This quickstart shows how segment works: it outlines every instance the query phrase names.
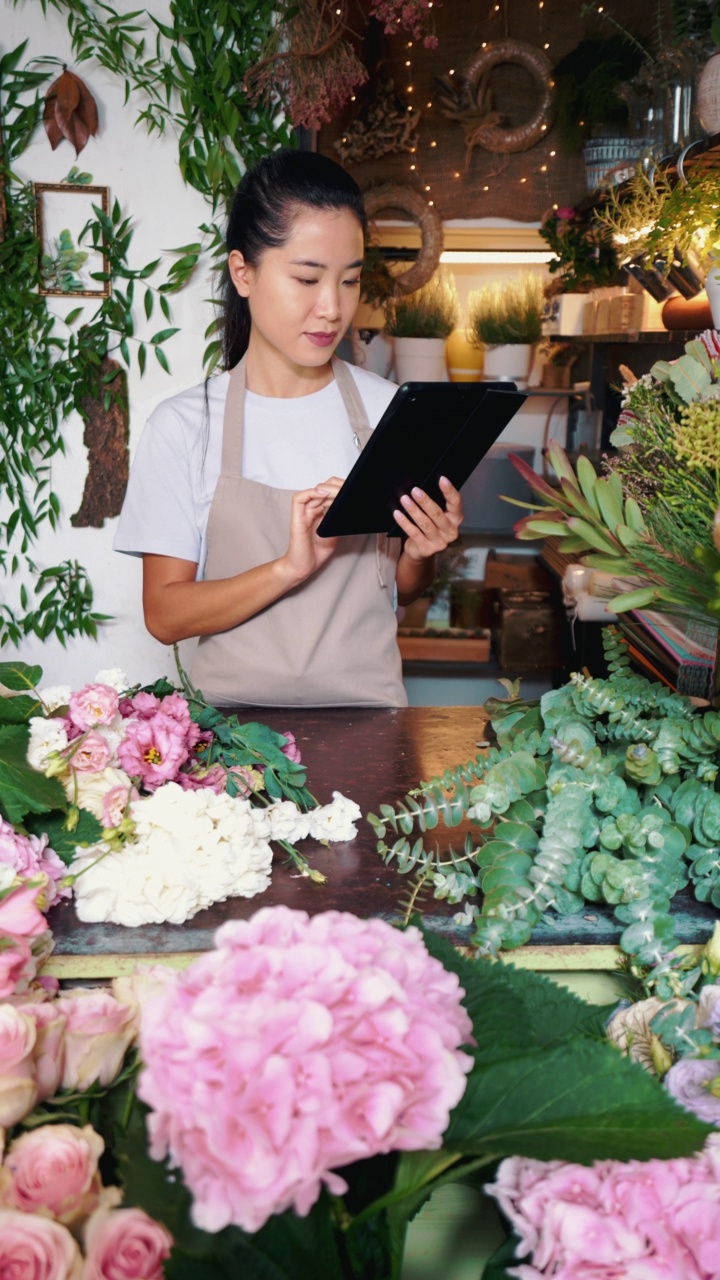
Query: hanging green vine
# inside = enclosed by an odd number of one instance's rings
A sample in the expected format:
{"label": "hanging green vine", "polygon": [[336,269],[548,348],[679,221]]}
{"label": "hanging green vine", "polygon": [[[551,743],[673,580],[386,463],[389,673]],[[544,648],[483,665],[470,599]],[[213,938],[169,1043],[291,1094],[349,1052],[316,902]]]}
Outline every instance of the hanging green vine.
{"label": "hanging green vine", "polygon": [[[40,571],[31,557],[32,547],[44,522],[56,529],[61,505],[51,486],[51,459],[64,451],[63,424],[85,397],[102,394],[106,406],[119,393],[117,375],[100,371],[103,358],[113,355],[129,368],[134,358],[142,375],[150,352],[169,371],[163,344],[174,335],[168,296],[186,284],[204,253],[218,266],[222,255],[222,236],[215,214],[224,221],[225,206],[245,166],[277,146],[293,142],[291,126],[277,118],[279,102],[251,107],[242,89],[244,78],[268,39],[277,10],[271,0],[246,0],[230,5],[224,0],[171,0],[169,23],[162,23],[142,9],[122,16],[102,0],[40,0],[44,13],[51,6],[66,16],[76,62],[94,59],[123,80],[126,95],[139,94],[142,100],[138,116],[151,133],[176,133],[182,178],[207,198],[212,217],[200,226],[198,238],[174,251],[175,258],[162,284],[152,283],[161,260],[134,269],[128,260],[133,231],[117,200],[108,215],[98,208],[81,238],[106,254],[111,293],[88,317],[83,305],[63,319],[51,313],[40,290],[40,246],[34,229],[32,189],[13,172],[13,164],[28,145],[42,118],[42,88],[50,74],[39,65],[57,61],[49,58],[22,68],[25,43],[0,58],[0,311],[3,341],[0,353],[0,445],[0,489],[8,502],[0,519],[0,570],[10,578],[21,570],[35,580],[31,593],[21,585],[16,604],[0,603],[0,647],[33,633],[43,639],[53,634],[63,643],[73,635],[95,636],[106,616],[94,611],[92,586],[83,567],[73,560]],[[140,301],[148,322],[159,307],[163,325],[146,341],[137,337],[132,307]],[[205,363],[212,368],[221,346],[214,323],[209,326]]]}
{"label": "hanging green vine", "polygon": [[[632,672],[623,641],[609,627],[603,634],[610,676],[602,681],[575,675],[563,688],[546,693],[538,704],[493,700],[487,707],[499,745],[415,789],[394,806],[383,805],[379,816],[368,815],[384,861],[434,884],[434,896],[455,903],[481,894],[481,907],[467,902],[461,919],[475,930],[469,940],[488,956],[527,943],[536,924],[550,911],[563,915],[578,913],[589,903],[609,903],[622,929],[620,945],[639,965],[656,966],[676,942],[671,903],[675,894],[691,883],[697,899],[720,908],[720,796],[714,787],[720,767],[720,714],[711,710],[699,715],[687,699]],[[463,852],[426,845],[422,835],[442,823],[455,828],[469,818],[476,826],[466,837]],[[398,837],[390,845],[386,840],[389,829]]]}

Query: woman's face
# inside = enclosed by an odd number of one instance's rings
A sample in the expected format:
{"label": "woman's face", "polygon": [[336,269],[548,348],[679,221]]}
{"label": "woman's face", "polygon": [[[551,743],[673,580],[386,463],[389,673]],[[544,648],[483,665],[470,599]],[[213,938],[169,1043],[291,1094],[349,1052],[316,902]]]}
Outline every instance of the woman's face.
{"label": "woman's face", "polygon": [[363,258],[363,232],[355,216],[348,210],[317,210],[301,206],[296,216],[290,236],[283,247],[266,249],[257,267],[250,266],[237,250],[229,255],[230,275],[239,293],[248,299],[252,323],[249,348],[257,354],[277,356],[285,366],[307,369],[326,365],[351,322],[359,300],[360,274]]}

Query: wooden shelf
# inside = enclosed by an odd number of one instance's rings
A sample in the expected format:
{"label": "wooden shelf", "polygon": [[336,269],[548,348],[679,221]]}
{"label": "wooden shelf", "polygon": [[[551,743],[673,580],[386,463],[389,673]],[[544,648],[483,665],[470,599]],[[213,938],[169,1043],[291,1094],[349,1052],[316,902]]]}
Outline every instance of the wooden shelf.
{"label": "wooden shelf", "polygon": [[556,334],[548,335],[553,341],[566,342],[610,344],[628,343],[632,344],[643,343],[663,345],[673,344],[682,345],[698,336],[699,330],[668,330],[630,331],[611,333],[564,335]]}
{"label": "wooden shelf", "polygon": [[398,629],[398,642],[402,659],[409,662],[472,663],[489,663],[491,654],[490,631],[480,631],[472,633],[451,628],[443,631],[410,632]]}

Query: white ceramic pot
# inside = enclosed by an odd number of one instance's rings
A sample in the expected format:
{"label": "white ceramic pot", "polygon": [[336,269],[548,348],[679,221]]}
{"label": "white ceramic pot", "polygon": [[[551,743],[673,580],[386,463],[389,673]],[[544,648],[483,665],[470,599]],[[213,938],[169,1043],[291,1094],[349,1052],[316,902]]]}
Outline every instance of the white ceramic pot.
{"label": "white ceramic pot", "polygon": [[720,262],[712,265],[708,271],[705,283],[705,287],[712,315],[714,329],[720,330]]}
{"label": "white ceramic pot", "polygon": [[445,352],[445,339],[397,337],[394,340],[394,363],[398,385],[408,381],[424,381],[445,382],[449,381]]}
{"label": "white ceramic pot", "polygon": [[351,346],[353,362],[356,366],[363,368],[384,378],[388,378],[393,364],[393,340],[382,329],[360,328],[353,327],[351,334]]}
{"label": "white ceramic pot", "polygon": [[713,134],[720,131],[720,50],[712,55],[703,69],[698,82],[696,108],[699,121],[706,133]]}
{"label": "white ceramic pot", "polygon": [[484,381],[514,381],[519,388],[527,386],[532,365],[534,348],[533,344],[517,344],[487,346],[485,350],[484,365]]}

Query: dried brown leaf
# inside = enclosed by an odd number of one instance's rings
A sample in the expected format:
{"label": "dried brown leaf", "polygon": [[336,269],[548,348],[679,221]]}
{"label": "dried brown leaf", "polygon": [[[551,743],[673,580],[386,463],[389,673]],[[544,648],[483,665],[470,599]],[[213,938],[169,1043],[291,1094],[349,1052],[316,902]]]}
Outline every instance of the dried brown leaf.
{"label": "dried brown leaf", "polygon": [[84,148],[89,137],[96,134],[98,129],[98,115],[96,103],[88,87],[76,74],[64,68],[62,75],[49,87],[46,96],[43,120],[53,151],[64,136],[74,146],[77,154]]}
{"label": "dried brown leaf", "polygon": [[64,137],[55,117],[55,102],[54,98],[46,98],[43,115],[43,121],[52,149],[55,150]]}

